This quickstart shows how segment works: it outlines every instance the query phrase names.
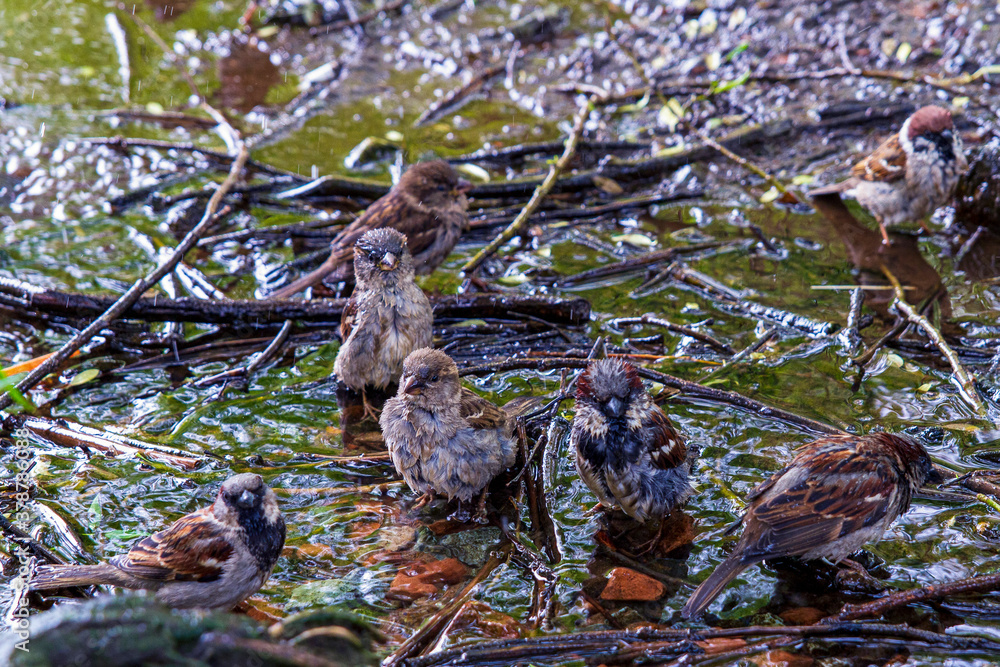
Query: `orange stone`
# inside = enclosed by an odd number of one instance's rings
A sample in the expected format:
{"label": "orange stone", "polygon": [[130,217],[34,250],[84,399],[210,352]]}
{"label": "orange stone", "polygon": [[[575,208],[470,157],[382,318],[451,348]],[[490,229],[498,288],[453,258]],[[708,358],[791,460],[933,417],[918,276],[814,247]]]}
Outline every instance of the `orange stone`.
{"label": "orange stone", "polygon": [[609,571],[608,582],[600,596],[602,600],[623,601],[651,601],[656,600],[663,596],[666,591],[665,585],[655,579],[625,567],[618,567]]}
{"label": "orange stone", "polygon": [[799,607],[786,610],[779,617],[789,625],[811,625],[816,623],[827,615],[824,612],[816,608],[810,607]]}
{"label": "orange stone", "polygon": [[458,583],[465,579],[468,573],[468,568],[455,558],[428,561],[430,562],[417,561],[406,565],[399,570],[390,586],[387,596],[399,600],[410,601],[435,594],[444,585],[449,585]]}

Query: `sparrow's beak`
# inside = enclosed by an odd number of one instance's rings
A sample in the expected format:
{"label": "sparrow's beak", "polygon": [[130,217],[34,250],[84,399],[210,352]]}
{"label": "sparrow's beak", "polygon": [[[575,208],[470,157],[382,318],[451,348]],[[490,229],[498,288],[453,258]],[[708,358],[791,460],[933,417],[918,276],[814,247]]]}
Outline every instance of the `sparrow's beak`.
{"label": "sparrow's beak", "polygon": [[236,502],[238,506],[245,509],[249,509],[255,506],[256,502],[256,497],[250,490],[244,490]]}
{"label": "sparrow's beak", "polygon": [[384,271],[393,271],[397,266],[400,260],[393,253],[389,252],[383,256],[379,264],[379,268]]}
{"label": "sparrow's beak", "polygon": [[617,398],[612,397],[607,403],[608,412],[614,417],[619,418],[623,416],[625,412],[625,403]]}
{"label": "sparrow's beak", "polygon": [[418,396],[422,394],[422,391],[427,385],[415,376],[410,376],[405,382],[403,386],[403,393],[409,395]]}
{"label": "sparrow's beak", "polygon": [[467,193],[474,187],[472,183],[465,179],[460,178],[456,187],[452,192],[456,195],[462,193]]}

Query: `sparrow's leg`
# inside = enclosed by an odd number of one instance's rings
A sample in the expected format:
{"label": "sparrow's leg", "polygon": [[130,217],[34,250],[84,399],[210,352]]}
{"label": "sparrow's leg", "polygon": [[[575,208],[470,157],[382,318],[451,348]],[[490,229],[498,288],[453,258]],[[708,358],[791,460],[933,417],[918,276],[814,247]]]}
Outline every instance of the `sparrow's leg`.
{"label": "sparrow's leg", "polygon": [[423,494],[419,497],[417,501],[411,508],[411,510],[418,510],[422,508],[434,500],[435,494],[432,490]]}
{"label": "sparrow's leg", "polygon": [[367,395],[366,388],[362,390],[363,406],[364,410],[362,418],[362,422],[365,418],[369,418],[378,424],[381,410],[375,408],[369,401]]}
{"label": "sparrow's leg", "polygon": [[888,235],[887,230],[884,224],[879,220],[879,225],[881,234],[883,239],[883,245],[887,246],[892,245]]}
{"label": "sparrow's leg", "polygon": [[473,518],[478,523],[487,523],[486,499],[488,487],[485,487],[482,492],[479,499],[476,512]]}
{"label": "sparrow's leg", "polygon": [[929,235],[933,235],[934,231],[929,228],[925,220],[921,220],[920,223],[921,229]]}
{"label": "sparrow's leg", "polygon": [[650,541],[643,546],[642,550],[637,553],[636,556],[643,556],[653,551],[661,542],[664,536],[667,522],[664,516],[660,521],[660,522],[655,535]]}
{"label": "sparrow's leg", "polygon": [[844,570],[839,570],[836,576],[836,581],[838,585],[849,590],[857,591],[874,592],[880,591],[886,588],[884,584],[870,574],[862,565],[855,561],[850,559],[842,559],[839,563],[849,569]]}
{"label": "sparrow's leg", "polygon": [[605,510],[606,509],[600,501],[591,508],[585,511],[584,514],[585,516],[589,516]]}

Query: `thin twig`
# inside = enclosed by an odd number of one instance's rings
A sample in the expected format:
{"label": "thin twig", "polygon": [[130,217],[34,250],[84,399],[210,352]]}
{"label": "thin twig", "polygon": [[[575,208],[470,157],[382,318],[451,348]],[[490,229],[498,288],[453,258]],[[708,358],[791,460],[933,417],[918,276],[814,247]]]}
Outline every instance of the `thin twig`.
{"label": "thin twig", "polygon": [[581,105],[575,118],[574,125],[566,140],[564,151],[559,159],[551,166],[547,175],[540,185],[536,188],[531,198],[511,224],[506,228],[484,248],[479,251],[461,268],[462,272],[468,274],[477,268],[480,264],[525,227],[533,213],[548,194],[560,176],[569,166],[575,155],[577,145],[583,133],[584,126],[592,108],[592,103],[589,101]]}
{"label": "thin twig", "polygon": [[[98,318],[68,341],[51,357],[24,378],[16,387],[24,395],[49,374],[60,368],[70,357],[76,351],[112,322],[117,319],[139,299],[141,295],[174,269],[188,251],[192,249],[214,221],[215,214],[226,193],[236,182],[248,157],[248,151],[241,145],[239,151],[226,178],[209,201],[201,220],[195,227],[191,229],[167,260],[161,264],[147,276],[134,283],[119,299]],[[10,406],[13,400],[8,392],[0,397],[0,411]]]}
{"label": "thin twig", "polygon": [[892,307],[902,314],[911,322],[920,327],[938,348],[951,366],[955,377],[958,383],[959,393],[978,416],[986,416],[986,408],[979,396],[973,381],[959,359],[955,352],[944,339],[941,333],[931,323],[928,319],[919,313],[907,302],[901,284],[888,268],[883,267],[883,272],[895,288],[895,297]]}
{"label": "thin twig", "polygon": [[609,325],[618,328],[623,326],[636,324],[661,326],[673,332],[701,341],[719,352],[729,355],[733,355],[737,352],[730,346],[709,335],[684,326],[675,324],[647,313],[639,317],[626,317],[616,318],[608,322]]}
{"label": "thin twig", "polygon": [[938,599],[953,595],[989,592],[1000,590],[1000,572],[987,575],[978,576],[940,584],[934,584],[915,589],[895,592],[877,600],[861,604],[846,604],[836,616],[823,620],[827,622],[847,621],[882,615],[889,610],[919,602]]}

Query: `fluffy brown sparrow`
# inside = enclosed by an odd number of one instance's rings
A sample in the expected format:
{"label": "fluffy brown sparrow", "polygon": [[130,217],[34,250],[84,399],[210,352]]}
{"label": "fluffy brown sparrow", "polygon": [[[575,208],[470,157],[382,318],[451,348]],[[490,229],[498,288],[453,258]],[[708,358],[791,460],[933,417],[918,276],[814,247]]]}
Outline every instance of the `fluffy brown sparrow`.
{"label": "fluffy brown sparrow", "polygon": [[437,494],[467,502],[481,492],[480,509],[482,513],[486,489],[492,479],[515,463],[518,444],[514,431],[515,421],[507,412],[462,386],[456,364],[448,355],[440,351],[424,348],[411,353],[405,361],[397,395],[386,402],[380,418],[383,436],[395,468],[413,491],[422,494],[418,507],[427,503]]}
{"label": "fluffy brown sparrow", "polygon": [[459,177],[450,165],[441,160],[414,164],[402,176],[397,184],[385,195],[370,205],[363,214],[338,234],[331,243],[331,253],[322,265],[309,274],[274,292],[271,298],[288,298],[319,282],[336,270],[338,280],[350,279],[351,248],[364,233],[372,229],[390,227],[406,235],[416,274],[429,274],[444,261],[468,226],[468,202],[465,193],[472,186]]}
{"label": "fluffy brown sparrow", "polygon": [[852,177],[841,183],[810,191],[811,197],[851,191],[857,201],[874,215],[879,224],[885,245],[889,243],[886,227],[910,221],[919,221],[926,231],[923,219],[952,198],[960,176],[968,167],[959,134],[954,131],[952,115],[948,110],[935,106],[925,106],[915,112],[903,124],[899,132],[891,136],[870,155],[852,168]]}
{"label": "fluffy brown sparrow", "polygon": [[806,560],[827,559],[835,563],[843,560],[869,542],[879,539],[892,523],[909,508],[912,494],[924,484],[942,480],[922,444],[909,436],[875,432],[865,436],[829,436],[803,446],[790,464],[754,489],[747,498],[748,506],[745,515],[729,531],[743,524],[744,531],[734,550],[694,592],[682,610],[683,618],[695,618],[708,606],[729,582],[750,565],[767,559],[796,556]]}
{"label": "fluffy brown sparrow", "polygon": [[604,506],[619,508],[634,519],[643,522],[660,519],[685,502],[693,492],[687,480],[694,458],[664,412],[654,404],[632,364],[617,357],[592,361],[577,380],[576,409],[571,436],[578,474]]}
{"label": "fluffy brown sparrow", "polygon": [[258,590],[268,578],[284,545],[286,530],[275,495],[258,474],[244,473],[231,477],[223,483],[213,504],[180,518],[168,528],[138,542],[128,553],[96,565],[60,565],[39,567],[29,586],[32,590],[39,591],[79,586],[108,585],[155,591],[158,601],[174,608],[231,608]]}
{"label": "fluffy brown sparrow", "polygon": [[[334,365],[334,373],[352,390],[363,393],[366,387],[384,388],[398,380],[403,368],[403,360],[414,350],[430,346],[432,342],[432,308],[425,294],[414,282],[413,259],[407,247],[406,237],[394,229],[382,228],[366,232],[357,242],[354,248],[356,284],[355,290],[343,313],[340,331],[343,341]],[[374,414],[365,398],[366,414]]]}

